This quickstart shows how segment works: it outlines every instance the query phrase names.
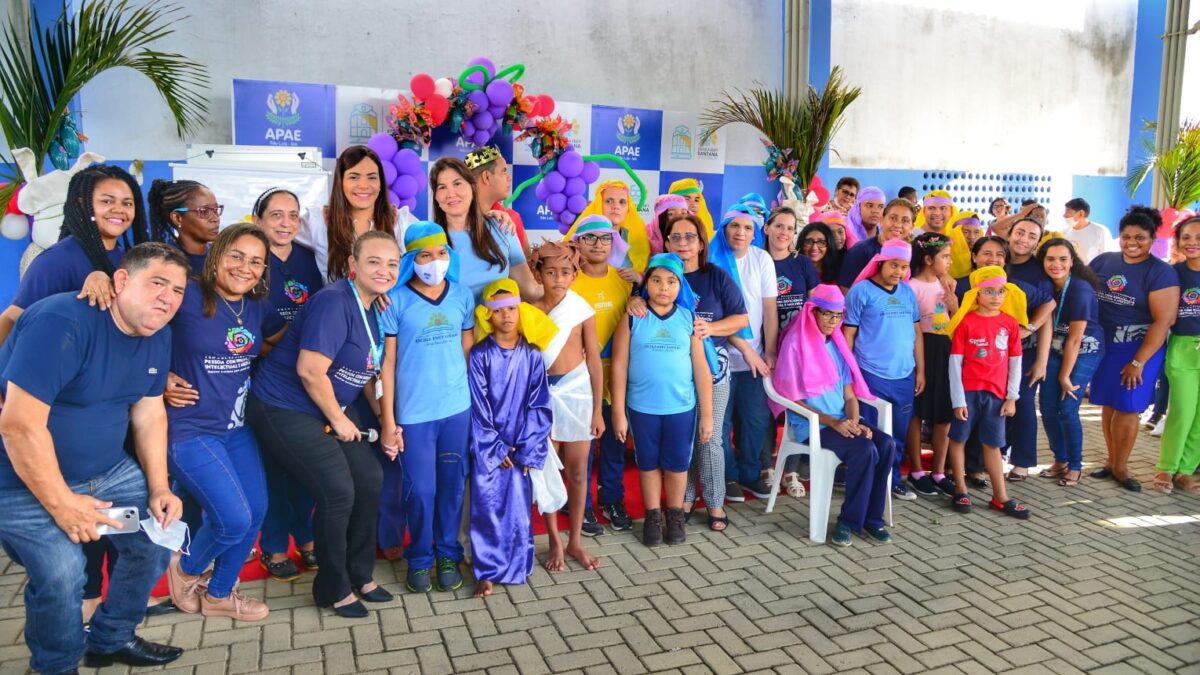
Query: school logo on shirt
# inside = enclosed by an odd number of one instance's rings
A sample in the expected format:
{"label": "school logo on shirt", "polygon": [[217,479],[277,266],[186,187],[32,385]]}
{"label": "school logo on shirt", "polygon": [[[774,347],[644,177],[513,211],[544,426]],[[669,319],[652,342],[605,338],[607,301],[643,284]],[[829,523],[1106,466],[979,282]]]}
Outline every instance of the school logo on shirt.
{"label": "school logo on shirt", "polygon": [[245,354],[251,350],[255,342],[254,336],[247,328],[240,326],[228,328],[225,345],[231,354]]}
{"label": "school logo on shirt", "polygon": [[1114,293],[1118,293],[1124,290],[1128,284],[1128,279],[1123,275],[1117,274],[1112,276],[1107,280],[1106,285],[1108,290]]}
{"label": "school logo on shirt", "polygon": [[660,327],[657,331],[655,335],[656,338],[665,339],[670,339],[671,335],[668,329],[664,327]]}
{"label": "school logo on shirt", "polygon": [[641,122],[639,117],[632,113],[627,113],[617,118],[617,131],[616,138],[621,142],[627,144],[636,144],[640,139],[640,130]]}
{"label": "school logo on shirt", "polygon": [[777,289],[778,295],[790,295],[793,287],[791,280],[787,277],[780,274],[777,278]]}
{"label": "school logo on shirt", "polygon": [[1200,304],[1200,287],[1192,287],[1183,291],[1181,295],[1181,300],[1187,305],[1195,305]]}
{"label": "school logo on shirt", "polygon": [[284,291],[286,296],[295,304],[303,304],[307,301],[309,294],[306,286],[302,283],[293,279],[288,279],[284,285]]}
{"label": "school logo on shirt", "polygon": [[430,315],[429,320],[427,324],[427,328],[434,328],[451,325],[449,321],[445,315],[439,312],[436,312]]}

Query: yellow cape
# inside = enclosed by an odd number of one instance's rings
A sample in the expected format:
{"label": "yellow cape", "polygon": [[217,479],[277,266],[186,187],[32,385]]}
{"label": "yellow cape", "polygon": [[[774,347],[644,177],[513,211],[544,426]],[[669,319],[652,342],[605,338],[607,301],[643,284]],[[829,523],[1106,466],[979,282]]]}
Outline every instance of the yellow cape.
{"label": "yellow cape", "polygon": [[[976,301],[979,291],[979,284],[985,280],[997,277],[1007,278],[1003,268],[996,266],[986,266],[970,273],[971,289],[966,292],[959,309],[951,319],[946,328],[946,334],[952,336],[957,327],[968,313],[976,308]],[[1005,297],[1000,309],[1004,313],[1013,317],[1021,327],[1028,327],[1029,321],[1027,314],[1027,299],[1025,294],[1021,289],[1011,282],[1006,282],[1004,286],[1006,290]]]}
{"label": "yellow cape", "polygon": [[[558,332],[558,327],[546,314],[529,303],[521,302],[518,306],[519,321],[518,330],[528,342],[544,351]],[[474,335],[476,342],[480,342],[494,331],[490,321],[492,310],[480,303],[475,309],[475,320]],[[511,278],[502,278],[489,283],[483,291],[481,298],[485,303],[501,292],[506,292],[516,297],[520,296],[519,287]]]}
{"label": "yellow cape", "polygon": [[570,241],[582,219],[592,215],[604,215],[603,206],[603,192],[609,189],[623,189],[629,196],[629,207],[622,222],[614,225],[629,245],[627,258],[633,268],[640,273],[645,271],[650,257],[650,246],[645,224],[640,217],[627,184],[619,180],[607,180],[600,183],[595,190],[593,199],[586,209],[582,211],[564,237],[564,241]]}
{"label": "yellow cape", "polygon": [[976,211],[957,211],[952,207],[952,218],[947,221],[950,225],[946,231],[951,240],[951,265],[949,273],[951,277],[958,278],[968,275],[971,271],[971,253],[970,248],[962,232],[962,228],[956,224],[956,221],[969,217],[980,219]]}
{"label": "yellow cape", "polygon": [[692,194],[699,194],[699,206],[697,210],[697,216],[705,226],[706,234],[708,241],[712,241],[714,234],[714,223],[699,183],[695,178],[686,178],[673,182],[669,187],[668,193],[687,197]]}

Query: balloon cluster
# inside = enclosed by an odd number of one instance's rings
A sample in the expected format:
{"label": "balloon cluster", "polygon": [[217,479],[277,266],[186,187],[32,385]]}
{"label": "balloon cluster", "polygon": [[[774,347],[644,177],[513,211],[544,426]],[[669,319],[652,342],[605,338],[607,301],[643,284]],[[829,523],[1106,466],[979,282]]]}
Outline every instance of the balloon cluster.
{"label": "balloon cluster", "polygon": [[372,135],[367,144],[380,158],[383,164],[384,183],[387,187],[389,200],[397,208],[408,207],[411,212],[416,206],[416,195],[428,185],[428,179],[422,168],[419,153],[411,147],[402,147],[388,132],[380,132]]}
{"label": "balloon cluster", "polygon": [[479,147],[485,145],[499,130],[514,95],[514,89],[512,83],[497,77],[494,63],[485,57],[478,57],[470,61],[462,77],[463,87],[467,92],[465,97],[468,104],[464,113],[464,119],[459,132],[461,137]]}
{"label": "balloon cluster", "polygon": [[535,188],[535,193],[539,200],[546,204],[558,222],[560,232],[566,233],[580,213],[588,207],[588,201],[586,196],[587,186],[599,178],[599,164],[586,160],[572,146],[561,152],[551,165]]}
{"label": "balloon cluster", "polygon": [[410,87],[414,100],[421,100],[429,113],[434,127],[439,126],[446,118],[450,109],[449,97],[453,94],[453,82],[448,78],[441,78],[435,81],[429,74],[419,73],[410,80]]}

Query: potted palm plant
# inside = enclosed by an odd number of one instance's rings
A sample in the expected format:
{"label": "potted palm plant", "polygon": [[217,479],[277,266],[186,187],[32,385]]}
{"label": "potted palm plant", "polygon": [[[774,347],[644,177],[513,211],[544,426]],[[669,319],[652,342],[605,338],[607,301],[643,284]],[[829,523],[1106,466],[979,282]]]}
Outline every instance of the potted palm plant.
{"label": "potted palm plant", "polygon": [[[26,25],[8,24],[0,41],[0,124],[9,148],[30,148],[39,170],[49,154],[56,165],[79,152],[82,135],[76,131],[69,107],[71,101],[96,75],[113,68],[128,67],[149,78],[172,113],[180,138],[201,128],[209,108],[202,92],[209,82],[206,67],[179,54],[154,50],[151,44],[175,32],[173,26],[184,18],[181,7],[155,0],[134,7],[126,0],[84,0],[72,16],[65,9],[61,17],[38,34],[36,13]],[[32,179],[17,169],[8,178],[10,183],[0,190],[0,213],[4,210],[20,181]],[[0,162],[12,164],[10,159],[0,154]]]}
{"label": "potted palm plant", "polygon": [[831,70],[828,82],[821,92],[810,85],[806,91],[792,94],[780,90],[754,88],[747,92],[725,93],[701,116],[702,140],[726,125],[739,122],[750,125],[762,134],[767,153],[764,165],[770,180],[780,180],[784,187],[784,194],[788,196],[792,184],[798,185],[801,196],[807,193],[823,158],[830,149],[831,140],[842,124],[845,111],[861,95],[861,88],[848,86],[840,67],[835,66]]}
{"label": "potted palm plant", "polygon": [[[1152,173],[1156,174],[1166,202],[1166,206],[1178,210],[1184,209],[1200,200],[1200,121],[1185,121],[1180,127],[1175,146],[1163,152],[1158,152],[1152,140],[1146,139],[1146,157],[1137,163],[1125,183],[1132,197],[1146,178]],[[1150,121],[1146,126],[1146,131],[1155,131],[1156,125]]]}

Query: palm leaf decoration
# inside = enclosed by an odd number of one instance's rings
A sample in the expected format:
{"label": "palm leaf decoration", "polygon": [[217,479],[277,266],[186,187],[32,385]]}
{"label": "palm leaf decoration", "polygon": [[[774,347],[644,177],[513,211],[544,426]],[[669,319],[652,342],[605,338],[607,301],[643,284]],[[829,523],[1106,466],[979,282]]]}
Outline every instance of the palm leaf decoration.
{"label": "palm leaf decoration", "polygon": [[[1167,202],[1167,206],[1181,210],[1186,208],[1200,200],[1200,122],[1188,121],[1181,125],[1176,144],[1165,152],[1157,153],[1154,141],[1150,139],[1144,140],[1146,152],[1144,159],[1137,163],[1125,182],[1131,197],[1151,173],[1156,173]],[[1153,122],[1146,124],[1145,130],[1152,131],[1157,128]]]}
{"label": "palm leaf decoration", "polygon": [[[65,7],[61,18],[38,35],[36,13],[28,26],[8,25],[0,39],[0,127],[10,148],[30,147],[40,168],[50,148],[70,114],[67,107],[84,86],[103,71],[127,66],[150,79],[171,112],[180,138],[200,129],[208,114],[208,104],[202,93],[210,81],[205,67],[181,55],[155,50],[151,44],[173,33],[175,24],[185,18],[180,7],[158,0],[153,0],[132,8],[127,0],[86,0],[72,17]],[[5,207],[18,181],[23,179],[18,173],[10,185],[0,192],[0,211]],[[0,155],[1,162],[11,161]]]}
{"label": "palm leaf decoration", "polygon": [[779,174],[790,175],[803,190],[807,190],[809,183],[816,174],[821,161],[830,148],[831,141],[843,122],[846,109],[861,95],[861,87],[849,87],[839,66],[831,69],[827,86],[820,92],[810,85],[805,92],[790,95],[780,90],[754,88],[747,92],[725,93],[701,117],[701,139],[705,140],[723,126],[738,122],[748,124],[763,134],[769,155],[766,165],[772,180]]}

